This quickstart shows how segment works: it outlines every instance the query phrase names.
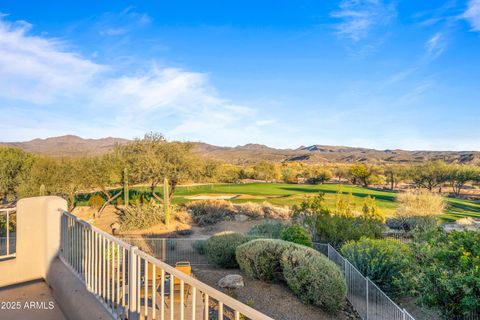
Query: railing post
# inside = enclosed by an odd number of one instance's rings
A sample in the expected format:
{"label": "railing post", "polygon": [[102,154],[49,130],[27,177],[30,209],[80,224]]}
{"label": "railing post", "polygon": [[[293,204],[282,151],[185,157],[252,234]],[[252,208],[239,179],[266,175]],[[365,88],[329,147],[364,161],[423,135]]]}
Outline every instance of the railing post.
{"label": "railing post", "polygon": [[6,213],[6,254],[9,255],[10,253],[10,247],[9,230],[9,219],[10,211],[7,210]]}
{"label": "railing post", "polygon": [[402,312],[403,314],[402,320],[406,320],[406,310],[403,308]]}
{"label": "railing post", "polygon": [[369,279],[370,278],[366,277],[366,320],[370,319],[369,318]]}
{"label": "railing post", "polygon": [[128,272],[128,289],[129,311],[129,315],[128,320],[135,320],[139,319],[139,309],[137,305],[137,257],[136,252],[139,248],[135,246],[130,248],[129,254],[128,265],[129,265]]}

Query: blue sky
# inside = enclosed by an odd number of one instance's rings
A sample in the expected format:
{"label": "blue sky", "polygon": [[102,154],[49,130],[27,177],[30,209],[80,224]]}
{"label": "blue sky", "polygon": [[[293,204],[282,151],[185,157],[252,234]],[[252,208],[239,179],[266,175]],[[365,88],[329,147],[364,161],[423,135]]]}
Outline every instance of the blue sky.
{"label": "blue sky", "polygon": [[480,150],[480,0],[458,1],[382,1],[378,0],[304,1],[28,1],[0,0],[0,114],[0,141],[15,141],[69,134],[92,138],[110,136],[130,138],[140,136],[149,131],[163,132],[170,139],[190,140],[232,146],[253,142],[278,147],[297,147],[301,145],[324,144],[387,148],[448,150]]}

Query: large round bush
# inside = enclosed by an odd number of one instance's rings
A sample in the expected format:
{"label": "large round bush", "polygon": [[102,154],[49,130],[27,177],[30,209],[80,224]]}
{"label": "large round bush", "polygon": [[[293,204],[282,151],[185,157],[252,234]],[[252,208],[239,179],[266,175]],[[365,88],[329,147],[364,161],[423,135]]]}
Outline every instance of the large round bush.
{"label": "large round bush", "polygon": [[237,247],[244,243],[254,239],[254,238],[250,236],[246,236],[242,234],[231,232],[224,232],[215,235],[209,238],[204,244],[203,249],[209,261],[219,266],[226,268],[235,268],[239,266],[236,259],[236,251]]}
{"label": "large round bush", "polygon": [[283,270],[283,275],[290,289],[305,303],[309,303],[331,312],[336,312],[342,309],[344,305],[346,296],[346,282],[339,268],[326,257],[313,249],[295,246],[294,248],[284,251],[281,260],[281,266]]}
{"label": "large round bush", "polygon": [[364,275],[368,277],[388,294],[392,295],[399,294],[408,289],[406,274],[412,265],[410,250],[408,246],[395,240],[390,239],[380,240],[366,238],[362,238],[358,241],[350,241],[343,245],[340,252]]}
{"label": "large round bush", "polygon": [[281,267],[281,258],[284,251],[297,245],[292,243],[280,240],[266,239],[257,239],[243,244],[237,248],[236,253],[237,262],[242,270],[250,277],[270,282],[283,279],[283,271]]}
{"label": "large round bush", "polygon": [[312,247],[312,242],[311,237],[309,233],[306,229],[299,225],[293,225],[284,229],[281,233],[280,238],[283,240],[299,244],[310,247]]}

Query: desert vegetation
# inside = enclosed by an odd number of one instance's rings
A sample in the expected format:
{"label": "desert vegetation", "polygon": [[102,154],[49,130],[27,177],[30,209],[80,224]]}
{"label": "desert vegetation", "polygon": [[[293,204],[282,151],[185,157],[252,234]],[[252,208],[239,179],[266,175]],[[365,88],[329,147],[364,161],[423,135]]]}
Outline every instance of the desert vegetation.
{"label": "desert vegetation", "polygon": [[[314,242],[328,243],[337,249],[358,269],[392,297],[413,297],[423,306],[437,310],[447,319],[478,312],[480,298],[478,284],[478,231],[446,231],[440,226],[443,222],[465,217],[479,217],[480,208],[475,192],[480,179],[480,170],[478,166],[436,161],[397,164],[385,163],[338,163],[312,164],[300,161],[275,162],[264,160],[253,163],[236,164],[195,157],[190,143],[169,141],[159,134],[147,134],[144,138],[122,145],[105,154],[92,156],[60,157],[39,156],[11,147],[0,147],[0,194],[3,204],[14,204],[19,198],[40,195],[57,195],[67,199],[70,211],[80,206],[89,206],[92,219],[101,219],[107,208],[114,208],[122,231],[143,231],[158,225],[165,226],[177,222],[207,229],[223,223],[258,221],[247,233],[224,232],[196,242],[193,247],[212,263],[223,269],[240,268],[248,276],[262,281],[284,285],[303,302],[317,306],[329,312],[337,312],[345,307],[345,282],[338,267],[312,248]],[[386,231],[399,233],[410,241],[405,244],[385,238]]]}

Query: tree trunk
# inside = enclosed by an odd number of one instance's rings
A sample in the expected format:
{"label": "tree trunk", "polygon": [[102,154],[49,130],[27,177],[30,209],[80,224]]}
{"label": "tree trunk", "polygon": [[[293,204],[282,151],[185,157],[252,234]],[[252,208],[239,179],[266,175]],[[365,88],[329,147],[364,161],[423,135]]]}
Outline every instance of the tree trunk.
{"label": "tree trunk", "polygon": [[112,197],[110,195],[108,192],[109,191],[101,191],[106,195],[107,199],[107,200],[96,213],[94,216],[94,218],[99,218],[106,207],[107,206],[113,201],[121,195],[123,191],[118,192],[117,194]]}
{"label": "tree trunk", "polygon": [[151,193],[153,197],[161,203],[163,203],[163,199],[158,195],[155,193],[155,189],[157,185],[156,184],[152,184],[150,187]]}

